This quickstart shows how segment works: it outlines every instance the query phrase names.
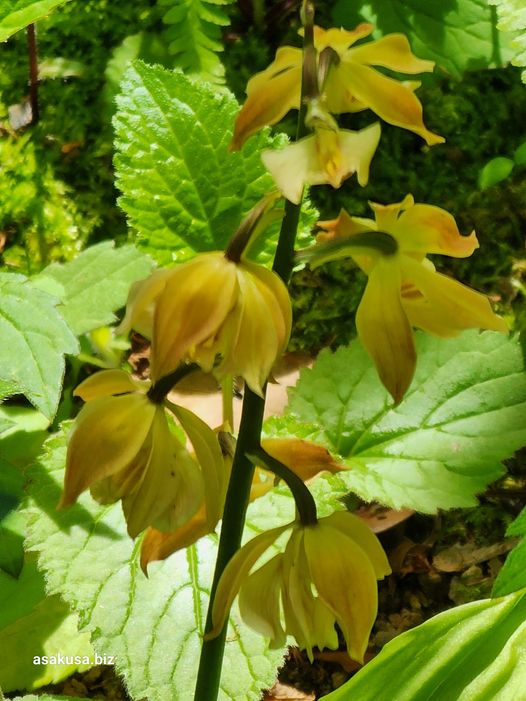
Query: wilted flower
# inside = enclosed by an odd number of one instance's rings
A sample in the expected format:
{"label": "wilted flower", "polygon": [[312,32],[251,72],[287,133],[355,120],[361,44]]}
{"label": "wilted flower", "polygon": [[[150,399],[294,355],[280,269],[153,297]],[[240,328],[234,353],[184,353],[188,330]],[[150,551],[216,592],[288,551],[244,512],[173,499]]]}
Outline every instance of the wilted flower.
{"label": "wilted flower", "polygon": [[[285,643],[287,634],[293,636],[300,647],[305,648],[311,661],[313,647],[337,649],[338,645],[337,623],[343,633],[349,655],[362,663],[377,609],[377,581],[391,572],[386,556],[374,534],[361,520],[347,512],[337,512],[309,526],[294,523],[262,533],[242,547],[229,562],[219,582],[212,608],[213,629],[206,637],[214,637],[223,628],[233,601],[238,592],[241,616],[249,626],[270,639],[270,647],[280,647]],[[284,532],[291,527],[292,532],[283,552],[276,555],[254,571],[256,563]]]}
{"label": "wilted flower", "polygon": [[[453,217],[443,209],[431,205],[415,204],[412,196],[408,195],[402,202],[390,205],[370,204],[375,213],[375,220],[351,217],[343,209],[337,220],[318,223],[324,231],[317,240],[324,241],[342,238],[342,246],[337,250],[324,255],[322,246],[316,263],[350,255],[368,276],[368,283],[356,315],[356,324],[359,336],[376,364],[381,379],[397,403],[401,400],[413,377],[416,361],[413,335],[411,327],[415,326],[438,336],[453,336],[468,328],[480,328],[506,332],[506,323],[493,313],[487,297],[436,271],[426,254],[441,254],[457,257],[469,257],[479,245],[474,231],[468,236],[461,236]],[[371,248],[369,253],[345,245],[345,239],[377,231],[388,232],[396,241],[396,252],[387,254]],[[365,236],[364,247],[368,248]]]}
{"label": "wilted flower", "polygon": [[264,164],[284,196],[297,205],[301,200],[304,185],[329,184],[339,189],[344,179],[356,173],[360,185],[364,186],[368,183],[370,165],[380,138],[380,125],[376,123],[359,131],[354,131],[323,128],[316,128],[315,133],[285,147],[277,150],[264,150],[261,155]]}
{"label": "wilted flower", "polygon": [[[350,31],[334,28],[327,30],[318,27],[314,27],[314,44],[319,53],[330,47],[336,55],[321,89],[328,111],[335,114],[358,111],[369,108],[388,123],[410,130],[420,135],[430,145],[443,142],[443,138],[427,130],[423,122],[422,105],[414,93],[419,83],[404,83],[380,73],[372,66],[381,66],[397,72],[412,74],[433,71],[434,62],[419,59],[413,55],[406,37],[401,34],[392,34],[359,46],[354,46],[355,42],[373,32],[373,25],[364,23]],[[301,49],[285,46],[277,50],[275,61],[266,69],[252,77],[247,86],[247,99],[236,121],[232,145],[233,150],[241,148],[246,139],[266,125],[274,125],[291,109],[300,109],[300,99],[303,53]]]}
{"label": "wilted flower", "polygon": [[82,491],[89,487],[94,498],[102,504],[112,503],[121,499],[129,533],[133,538],[150,525],[164,531],[173,530],[189,520],[205,500],[210,521],[218,518],[217,487],[225,480],[223,462],[216,436],[206,424],[188,410],[172,405],[172,411],[191,441],[197,460],[193,457],[171,431],[164,406],[150,401],[146,393],[151,383],[135,380],[122,370],[108,370],[97,373],[83,382],[74,392],[87,402],[80,412],[69,438],[64,491],[60,505],[64,507],[74,503]]}
{"label": "wilted flower", "polygon": [[197,255],[191,260],[166,271],[159,272],[133,287],[123,328],[135,328],[152,340],[151,365],[152,379],[157,380],[173,372],[183,360],[196,362],[207,372],[213,371],[220,378],[227,374],[242,376],[253,391],[260,394],[272,367],[287,345],[291,326],[291,305],[286,287],[277,275],[260,265],[248,261],[232,262],[221,251]]}

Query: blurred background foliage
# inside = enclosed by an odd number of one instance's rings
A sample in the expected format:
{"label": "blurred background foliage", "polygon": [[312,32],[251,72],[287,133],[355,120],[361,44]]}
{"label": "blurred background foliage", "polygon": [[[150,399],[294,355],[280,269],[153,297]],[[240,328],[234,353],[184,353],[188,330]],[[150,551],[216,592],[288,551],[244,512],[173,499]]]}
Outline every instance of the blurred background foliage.
{"label": "blurred background foliage", "polygon": [[[130,59],[136,57],[205,76],[221,89],[230,88],[241,102],[248,77],[268,65],[280,43],[298,43],[298,1],[226,0],[140,0],[131,4],[98,0],[71,0],[38,24],[41,120],[36,126],[23,128],[27,83],[27,50],[25,32],[17,32],[0,51],[0,261],[6,270],[34,274],[52,261],[69,260],[88,245],[110,238],[120,243],[133,236],[118,205],[112,168],[113,153],[111,119],[120,78]],[[485,165],[495,157],[510,159],[526,138],[526,90],[515,67],[466,71],[462,77],[440,69],[425,79],[419,93],[428,127],[446,136],[446,144],[430,149],[414,134],[384,124],[381,143],[372,165],[370,184],[362,189],[350,178],[339,191],[320,186],[311,195],[323,219],[336,216],[341,205],[356,215],[369,216],[367,201],[395,202],[411,191],[417,201],[440,205],[454,214],[463,233],[476,229],[482,247],[468,260],[436,260],[438,267],[453,272],[458,278],[491,295],[496,304],[520,329],[526,325],[518,310],[525,288],[524,234],[526,219],[525,165],[518,162],[502,180],[480,189],[480,177]],[[297,270],[292,283],[296,323],[291,349],[312,351],[349,340],[354,334],[353,316],[364,282],[349,262],[337,262],[314,271]],[[318,2],[317,21],[322,27],[346,20],[342,13],[345,3]],[[372,121],[371,113],[343,117],[344,126],[357,128]],[[294,120],[292,115],[282,128],[292,133]],[[376,3],[364,4],[365,12],[374,13]],[[467,0],[466,5],[477,6],[479,0]]]}

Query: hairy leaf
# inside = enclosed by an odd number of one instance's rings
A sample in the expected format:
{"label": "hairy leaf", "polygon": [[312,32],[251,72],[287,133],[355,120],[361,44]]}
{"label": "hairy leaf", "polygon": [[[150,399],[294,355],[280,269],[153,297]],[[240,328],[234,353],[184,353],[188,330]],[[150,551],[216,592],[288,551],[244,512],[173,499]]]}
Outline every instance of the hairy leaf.
{"label": "hairy leaf", "polygon": [[374,0],[361,4],[350,3],[346,0],[337,0],[333,9],[333,20],[336,25],[351,28],[361,21],[371,22],[378,28],[374,38],[393,32],[401,32],[407,36],[414,52],[419,57],[433,60],[454,77],[460,78],[465,71],[501,66],[513,56],[509,39],[495,31],[495,13],[485,0],[463,0],[459,3],[440,0],[406,0],[401,9],[399,0]]}
{"label": "hairy leaf", "polygon": [[333,488],[334,500],[351,490],[367,501],[377,500],[394,508],[410,507],[431,514],[439,508],[467,507],[476,504],[475,495],[503,473],[501,462],[526,442],[526,375],[519,341],[494,332],[467,332],[456,338],[444,340],[417,333],[418,366],[412,386],[399,406],[394,407],[369,358],[358,341],[335,352],[322,351],[312,369],[304,370],[296,387],[290,393],[289,414],[267,423],[267,433],[275,435],[295,435],[322,442],[350,468],[326,479]]}
{"label": "hairy leaf", "polygon": [[[60,696],[45,694],[34,695],[34,694],[27,695],[14,697],[13,696],[12,701],[69,701],[72,697],[70,696]],[[90,701],[85,697],[75,697],[77,701]]]}
{"label": "hairy leaf", "polygon": [[503,598],[479,601],[460,606],[431,618],[423,624],[399,636],[385,646],[379,655],[370,662],[347,683],[327,696],[322,701],[393,701],[447,701],[508,701],[523,698],[526,685],[526,668],[523,663],[526,640],[526,589]]}
{"label": "hairy leaf", "polygon": [[39,275],[32,279],[33,284],[53,295],[61,301],[60,311],[74,333],[79,335],[115,321],[114,312],[125,305],[130,286],[134,282],[147,276],[153,267],[152,261],[133,246],[127,245],[116,249],[113,242],[108,241],[90,247],[72,261],[64,264],[54,263],[45,268]]}
{"label": "hairy leaf", "polygon": [[[62,433],[49,439],[43,458],[32,471],[31,500],[28,510],[27,544],[39,553],[39,566],[45,570],[49,593],[59,593],[80,616],[81,621],[93,635],[93,644],[98,654],[115,655],[118,673],[123,674],[132,697],[138,699],[146,697],[151,701],[186,701],[192,698],[198,659],[216,551],[216,536],[202,539],[199,544],[150,567],[148,580],[143,574],[138,563],[139,542],[135,543],[128,537],[120,505],[99,506],[85,493],[75,507],[56,513],[55,508],[60,494],[65,456],[65,437]],[[266,641],[240,624],[238,614],[234,612],[228,637],[220,700],[249,701],[259,697],[260,690],[271,683],[282,655],[282,651],[268,651]]]}
{"label": "hairy leaf", "polygon": [[58,6],[70,0],[0,0],[0,41],[5,41],[13,34],[46,15]]}
{"label": "hairy leaf", "polygon": [[168,25],[167,35],[170,51],[174,56],[176,66],[182,69],[185,73],[198,75],[204,79],[216,83],[224,83],[224,68],[217,54],[223,50],[221,27],[229,25],[230,21],[222,7],[232,4],[234,0],[160,0],[159,5],[167,8],[163,18],[164,23]]}
{"label": "hairy leaf", "polygon": [[[512,63],[517,66],[526,67],[526,9],[523,0],[489,0],[489,4],[497,6],[498,17],[499,21],[497,26],[499,30],[507,33],[512,32],[510,43],[513,51]],[[526,84],[526,69],[522,74],[522,79]]]}
{"label": "hairy leaf", "polygon": [[114,120],[118,153],[115,159],[118,185],[123,194],[120,201],[138,235],[138,244],[160,263],[165,264],[190,257],[196,251],[218,250],[224,248],[244,216],[261,197],[273,188],[272,179],[265,171],[259,157],[260,149],[271,144],[270,138],[262,134],[250,141],[241,153],[228,153],[231,130],[238,106],[232,95],[220,94],[206,84],[192,81],[182,74],[135,61],[122,82],[122,94],[117,98],[118,110]]}
{"label": "hairy leaf", "polygon": [[521,536],[522,540],[516,546],[509,554],[495,581],[492,593],[493,596],[502,596],[526,587],[526,538],[526,509],[525,507],[518,517],[510,525],[507,530],[506,535],[511,536]]}
{"label": "hairy leaf", "polygon": [[7,273],[0,273],[0,337],[3,341],[0,345],[0,377],[15,391],[26,395],[33,405],[50,419],[55,415],[60,395],[65,364],[64,353],[74,354],[78,351],[77,341],[66,323],[56,308],[57,300],[34,286],[22,275]]}

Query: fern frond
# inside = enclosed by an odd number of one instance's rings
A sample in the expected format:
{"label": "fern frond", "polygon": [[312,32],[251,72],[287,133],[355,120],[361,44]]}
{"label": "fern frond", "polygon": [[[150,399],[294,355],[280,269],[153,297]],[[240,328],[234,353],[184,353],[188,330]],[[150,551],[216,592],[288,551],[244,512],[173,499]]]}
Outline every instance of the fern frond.
{"label": "fern frond", "polygon": [[217,54],[223,50],[221,39],[221,27],[229,25],[230,21],[223,8],[235,0],[160,0],[160,5],[168,8],[163,18],[163,22],[168,25],[167,34],[169,42],[169,51],[174,57],[174,64],[182,69],[186,74],[197,74],[210,82],[219,83],[224,83],[224,68]]}
{"label": "fern frond", "polygon": [[[526,67],[526,6],[523,0],[490,0],[490,4],[497,6],[498,18],[498,29],[504,31],[510,31],[516,33],[516,37],[512,40],[511,45],[516,49],[516,54],[512,62],[516,66]],[[526,69],[522,74],[522,79],[526,84]]]}

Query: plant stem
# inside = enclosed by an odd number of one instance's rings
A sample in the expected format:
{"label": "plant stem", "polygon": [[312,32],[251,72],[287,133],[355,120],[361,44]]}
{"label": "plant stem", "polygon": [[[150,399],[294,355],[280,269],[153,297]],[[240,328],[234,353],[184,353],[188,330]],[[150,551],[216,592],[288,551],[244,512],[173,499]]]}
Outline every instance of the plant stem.
{"label": "plant stem", "polygon": [[233,376],[230,374],[223,378],[221,383],[222,401],[222,416],[223,424],[227,424],[230,428],[226,430],[234,431],[233,397]]}
{"label": "plant stem", "polygon": [[29,59],[29,95],[31,110],[31,124],[36,124],[39,120],[39,105],[38,86],[39,82],[38,69],[38,59],[36,33],[36,25],[33,23],[28,25],[27,30],[28,55]]}
{"label": "plant stem", "polygon": [[180,365],[175,371],[163,377],[152,385],[147,394],[148,398],[154,403],[158,404],[162,404],[165,398],[176,384],[189,374],[199,369],[199,366],[195,363]]}

